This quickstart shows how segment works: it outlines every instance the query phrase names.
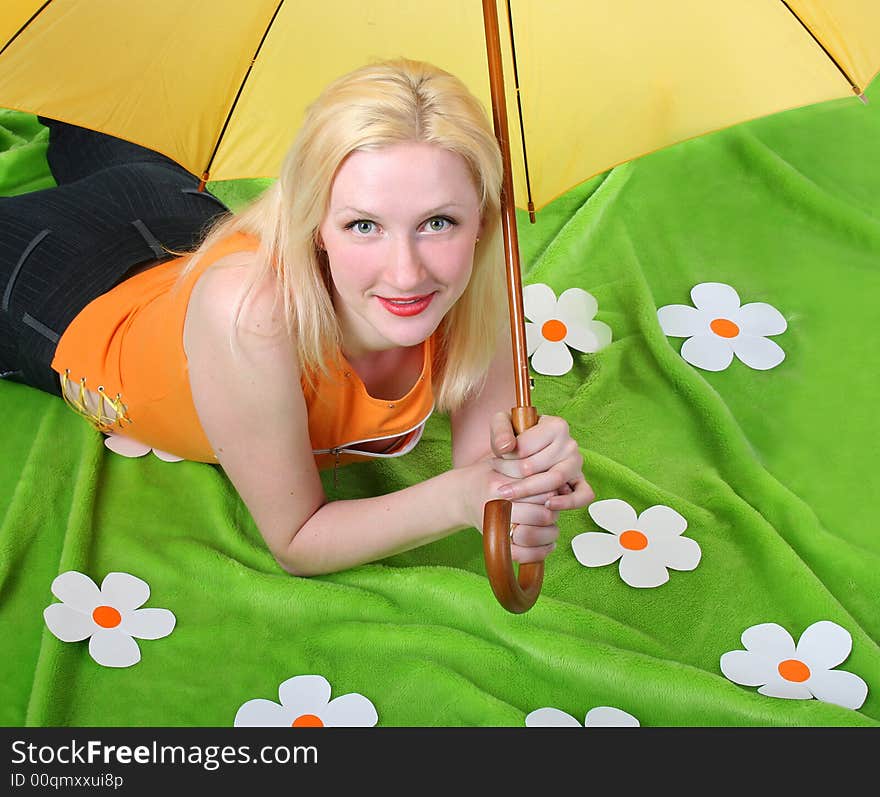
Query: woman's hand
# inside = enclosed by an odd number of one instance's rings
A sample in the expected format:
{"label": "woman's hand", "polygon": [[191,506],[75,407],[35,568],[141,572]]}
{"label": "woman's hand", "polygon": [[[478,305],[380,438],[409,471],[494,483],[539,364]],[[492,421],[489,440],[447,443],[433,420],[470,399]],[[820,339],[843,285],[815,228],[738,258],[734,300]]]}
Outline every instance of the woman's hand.
{"label": "woman's hand", "polygon": [[[553,551],[559,533],[557,524],[559,512],[548,508],[545,503],[556,494],[546,492],[527,496],[512,502],[511,513],[511,552],[513,560],[520,563],[541,562]],[[492,458],[487,458],[472,465],[456,469],[461,475],[461,486],[460,494],[463,500],[465,523],[482,531],[484,508],[489,501],[504,498],[498,487],[511,483],[511,478],[494,470]]]}
{"label": "woman's hand", "polygon": [[584,508],[596,497],[582,474],[583,459],[577,443],[570,435],[568,424],[564,419],[543,414],[535,425],[525,430],[517,437],[514,432],[509,415],[500,411],[492,417],[490,433],[491,448],[496,457],[490,460],[494,471],[510,479],[497,485],[500,496],[516,502],[546,495],[545,508],[555,511]]}
{"label": "woman's hand", "polygon": [[494,455],[469,466],[459,468],[465,523],[482,530],[484,507],[488,501],[501,498],[512,501],[511,522],[511,551],[513,560],[520,563],[539,562],[544,560],[554,548],[559,534],[557,523],[560,511],[585,507],[595,498],[594,493],[582,474],[583,459],[577,444],[570,436],[568,425],[561,417],[541,416],[537,424],[516,437],[508,414],[499,411],[492,419],[490,433],[491,448]]}

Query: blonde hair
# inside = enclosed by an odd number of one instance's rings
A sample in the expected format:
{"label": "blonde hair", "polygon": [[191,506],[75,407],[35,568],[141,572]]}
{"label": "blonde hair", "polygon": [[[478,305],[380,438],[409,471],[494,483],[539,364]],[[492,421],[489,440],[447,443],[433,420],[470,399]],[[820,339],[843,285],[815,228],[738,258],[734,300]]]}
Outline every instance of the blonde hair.
{"label": "blonde hair", "polygon": [[328,262],[317,246],[317,233],[327,211],[334,176],[344,159],[355,150],[371,150],[403,142],[427,142],[459,154],[468,164],[478,191],[483,225],[474,256],[474,267],[466,290],[438,327],[434,363],[435,404],[439,411],[452,411],[483,386],[507,308],[500,235],[500,199],[503,166],[498,144],[483,106],[458,77],[427,63],[402,58],[366,65],[330,83],[307,110],[302,126],[284,160],[278,179],[244,210],[218,221],[186,267],[190,272],[203,252],[219,240],[239,231],[259,238],[258,264],[244,297],[270,269],[275,271],[277,294],[289,330],[297,336],[301,371],[313,384],[315,371],[326,373],[341,349],[341,334],[332,303]]}

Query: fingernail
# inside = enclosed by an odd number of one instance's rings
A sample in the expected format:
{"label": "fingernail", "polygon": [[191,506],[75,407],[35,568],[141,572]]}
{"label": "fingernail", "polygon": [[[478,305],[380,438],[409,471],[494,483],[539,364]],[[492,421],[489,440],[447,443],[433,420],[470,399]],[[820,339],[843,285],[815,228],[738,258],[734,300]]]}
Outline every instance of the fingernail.
{"label": "fingernail", "polygon": [[513,496],[513,491],[512,487],[508,485],[505,485],[498,488],[498,494],[507,499],[511,499]]}

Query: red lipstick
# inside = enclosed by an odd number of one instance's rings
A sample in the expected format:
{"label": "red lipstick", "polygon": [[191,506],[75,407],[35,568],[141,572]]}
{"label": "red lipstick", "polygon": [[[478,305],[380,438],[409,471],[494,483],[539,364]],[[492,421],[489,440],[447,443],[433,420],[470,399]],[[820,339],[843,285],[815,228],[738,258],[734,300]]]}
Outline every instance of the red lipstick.
{"label": "red lipstick", "polygon": [[432,293],[426,296],[405,298],[394,298],[376,297],[385,309],[397,316],[404,317],[409,317],[418,315],[427,309],[436,294]]}

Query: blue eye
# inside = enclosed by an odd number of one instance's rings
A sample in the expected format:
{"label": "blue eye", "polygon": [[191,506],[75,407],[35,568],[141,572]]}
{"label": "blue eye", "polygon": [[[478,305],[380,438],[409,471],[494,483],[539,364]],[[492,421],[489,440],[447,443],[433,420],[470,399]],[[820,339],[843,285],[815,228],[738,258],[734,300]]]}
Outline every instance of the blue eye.
{"label": "blue eye", "polygon": [[374,231],[375,223],[371,221],[360,219],[362,220],[356,220],[346,225],[344,229],[352,230],[361,235],[366,235]]}
{"label": "blue eye", "polygon": [[430,218],[426,223],[427,227],[431,232],[442,232],[456,225],[456,222],[447,217],[441,216]]}

